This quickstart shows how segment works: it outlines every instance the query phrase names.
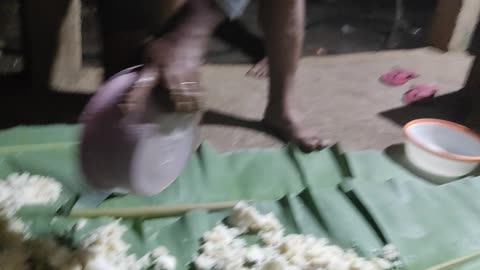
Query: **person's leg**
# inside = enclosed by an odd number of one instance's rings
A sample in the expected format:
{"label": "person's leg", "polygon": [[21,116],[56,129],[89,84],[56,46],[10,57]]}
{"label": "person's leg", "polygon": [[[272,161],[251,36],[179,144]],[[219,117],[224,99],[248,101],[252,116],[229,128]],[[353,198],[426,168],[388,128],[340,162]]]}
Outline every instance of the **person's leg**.
{"label": "person's leg", "polygon": [[295,75],[302,50],[304,35],[304,19],[305,5],[304,0],[261,0],[259,3],[259,10],[260,22],[264,30],[270,74],[269,95],[268,103],[264,117],[264,123],[277,132],[287,140],[297,143],[304,150],[309,151],[322,147],[322,142],[313,132],[300,126],[298,117],[293,108],[292,92],[294,89]]}

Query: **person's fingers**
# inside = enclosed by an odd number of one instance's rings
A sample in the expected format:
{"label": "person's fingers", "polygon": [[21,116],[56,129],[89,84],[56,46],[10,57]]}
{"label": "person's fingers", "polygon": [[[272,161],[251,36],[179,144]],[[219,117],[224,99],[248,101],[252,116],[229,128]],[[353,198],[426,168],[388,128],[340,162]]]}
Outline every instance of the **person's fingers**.
{"label": "person's fingers", "polygon": [[199,75],[197,71],[191,72],[184,72],[177,74],[170,74],[166,76],[165,87],[168,89],[171,101],[172,101],[175,111],[180,112],[195,112],[201,110],[203,106],[204,94],[200,85],[199,80]]}
{"label": "person's fingers", "polygon": [[120,107],[125,113],[134,112],[134,111],[139,112],[145,109],[147,99],[155,86],[157,85],[158,81],[159,75],[158,71],[154,68],[148,67],[144,67],[139,73],[139,77],[128,91],[125,96],[122,103],[121,102]]}
{"label": "person's fingers", "polygon": [[198,82],[190,81],[180,82],[180,87],[176,89],[171,89],[171,93],[170,95],[175,107],[175,111],[186,112],[191,112],[200,110],[202,106],[203,100],[203,94],[201,90]]}

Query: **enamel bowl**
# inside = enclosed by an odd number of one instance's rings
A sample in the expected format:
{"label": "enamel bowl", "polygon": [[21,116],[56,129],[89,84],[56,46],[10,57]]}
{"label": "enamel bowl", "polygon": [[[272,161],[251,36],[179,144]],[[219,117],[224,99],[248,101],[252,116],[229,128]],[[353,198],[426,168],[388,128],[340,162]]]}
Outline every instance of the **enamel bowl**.
{"label": "enamel bowl", "polygon": [[156,111],[157,106],[149,104],[147,112],[140,114],[123,114],[119,106],[125,94],[139,77],[138,73],[141,67],[134,67],[125,70],[115,75],[99,88],[84,110],[82,117],[83,126],[80,143],[80,162],[83,175],[88,185],[97,190],[121,190],[143,195],[150,195],[159,193],[169,186],[181,173],[199,143],[198,114],[186,114],[168,113]]}
{"label": "enamel bowl", "polygon": [[454,178],[464,176],[473,171],[477,166],[480,161],[480,137],[468,128],[452,122],[436,119],[417,119],[406,124],[403,129],[404,136],[406,137],[405,149],[407,158],[417,167],[422,170],[431,174],[443,177]]}

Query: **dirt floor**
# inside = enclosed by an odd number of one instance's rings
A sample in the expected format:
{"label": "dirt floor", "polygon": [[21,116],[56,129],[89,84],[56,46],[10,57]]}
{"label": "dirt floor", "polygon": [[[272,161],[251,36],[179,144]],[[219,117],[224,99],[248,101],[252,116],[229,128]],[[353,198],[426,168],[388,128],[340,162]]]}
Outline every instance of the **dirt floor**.
{"label": "dirt floor", "polygon": [[[305,124],[317,130],[320,135],[334,142],[339,142],[346,150],[369,149],[382,149],[392,144],[402,142],[401,126],[414,118],[431,117],[455,120],[455,113],[458,106],[455,92],[462,88],[473,57],[462,53],[444,53],[428,48],[410,50],[388,51],[373,53],[362,53],[331,56],[307,57],[303,59],[298,74],[297,90],[295,100],[298,110],[304,112]],[[269,147],[282,145],[280,141],[264,132],[258,121],[261,117],[265,105],[267,81],[250,78],[244,76],[250,65],[246,64],[229,65],[221,64],[210,64],[203,68],[203,83],[208,92],[208,103],[210,111],[206,115],[203,130],[203,137],[219,149],[225,151],[251,147]],[[35,92],[26,87],[22,88],[23,78],[17,77],[8,82],[2,81],[2,106],[0,106],[0,129],[19,125],[65,123],[76,123],[79,115],[90,96],[81,94]],[[439,87],[439,96],[429,105],[404,106],[401,101],[402,94],[414,83],[437,83]],[[409,68],[418,72],[421,76],[402,86],[396,87],[385,86],[378,81],[379,76],[395,66]]]}
{"label": "dirt floor", "polygon": [[[297,108],[304,113],[305,124],[316,129],[321,136],[334,142],[339,142],[347,150],[353,150],[373,148],[380,149],[402,141],[401,126],[409,120],[421,117],[434,117],[454,120],[456,109],[456,98],[454,92],[461,89],[473,58],[463,53],[444,53],[428,48],[421,49],[351,54],[338,56],[308,57],[303,59],[298,76],[298,90],[296,94]],[[221,150],[231,150],[248,147],[263,147],[278,146],[280,142],[267,134],[257,131],[265,103],[267,82],[245,77],[244,73],[248,70],[249,65],[210,65],[205,67],[203,80],[208,90],[209,106],[213,112],[207,114],[206,121],[208,125],[203,128],[203,136]],[[440,97],[428,105],[404,106],[401,101],[402,94],[414,83],[438,83]],[[395,66],[409,68],[418,72],[421,76],[402,86],[396,87],[385,86],[378,81],[379,76]]]}
{"label": "dirt floor", "polygon": [[[455,120],[456,96],[454,92],[462,88],[472,57],[462,53],[444,53],[428,48],[375,52],[364,52],[384,49],[383,45],[391,23],[393,1],[384,7],[375,1],[368,1],[369,5],[360,4],[355,1],[308,1],[304,58],[298,75],[297,108],[304,113],[305,125],[311,126],[323,137],[333,142],[339,142],[347,150],[365,149],[369,148],[380,149],[402,141],[401,126],[409,120],[421,117],[435,117]],[[244,77],[245,72],[250,68],[249,59],[237,50],[218,40],[212,40],[208,58],[210,64],[205,67],[203,81],[208,92],[208,101],[211,110],[206,114],[202,136],[222,151],[226,151],[249,147],[269,147],[282,145],[279,141],[265,132],[259,123],[265,105],[267,81]],[[18,73],[22,67],[21,48],[18,35],[18,23],[11,23],[7,45],[0,59],[0,73],[9,73],[5,76],[0,76],[0,84],[2,104],[0,108],[0,129],[25,124],[77,123],[78,116],[91,95],[32,91],[27,80]],[[407,5],[407,15],[410,26],[407,32],[398,37],[398,48],[411,48],[423,46],[425,30],[433,5],[426,2],[425,6]],[[98,64],[99,54],[98,28],[94,19],[95,8],[85,8],[84,13],[83,36],[84,56],[87,63]],[[412,84],[419,82],[437,83],[439,87],[439,97],[431,105],[403,106],[401,96]],[[395,66],[413,69],[422,75],[418,78],[401,87],[388,87],[378,81],[378,76]],[[254,33],[260,34],[256,21],[255,6],[252,4],[242,20]],[[329,55],[318,57],[310,56],[313,50],[320,47],[325,48]]]}

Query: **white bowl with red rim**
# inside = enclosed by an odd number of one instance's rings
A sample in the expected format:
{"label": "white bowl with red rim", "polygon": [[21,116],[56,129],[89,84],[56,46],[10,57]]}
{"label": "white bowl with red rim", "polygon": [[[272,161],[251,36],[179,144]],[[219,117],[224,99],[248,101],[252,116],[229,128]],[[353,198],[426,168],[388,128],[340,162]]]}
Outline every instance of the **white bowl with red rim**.
{"label": "white bowl with red rim", "polygon": [[431,174],[443,177],[454,178],[464,176],[475,170],[480,161],[480,136],[468,128],[464,126],[448,121],[437,119],[431,119],[427,118],[414,120],[406,124],[403,128],[403,132],[406,139],[405,148],[406,155],[410,162],[420,169]]}

